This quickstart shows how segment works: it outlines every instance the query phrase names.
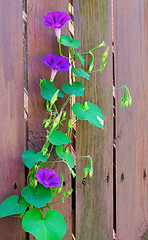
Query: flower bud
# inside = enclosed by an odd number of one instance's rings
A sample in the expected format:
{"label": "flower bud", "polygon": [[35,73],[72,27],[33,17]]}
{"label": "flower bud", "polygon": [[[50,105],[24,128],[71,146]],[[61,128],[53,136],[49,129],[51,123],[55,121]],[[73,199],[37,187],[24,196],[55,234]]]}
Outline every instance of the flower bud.
{"label": "flower bud", "polygon": [[84,178],[86,178],[89,172],[89,168],[84,168]]}
{"label": "flower bud", "polygon": [[89,175],[90,178],[92,178],[93,174],[93,168],[90,168]]}
{"label": "flower bud", "polygon": [[60,194],[62,190],[62,187],[60,187],[57,191],[58,194]]}
{"label": "flower bud", "polygon": [[89,66],[88,72],[92,72],[94,66],[92,61]]}
{"label": "flower bud", "polygon": [[128,102],[129,106],[132,106],[132,99],[133,98],[129,97]]}
{"label": "flower bud", "polygon": [[124,103],[124,99],[122,99],[120,105],[120,107],[122,107]]}
{"label": "flower bud", "polygon": [[55,93],[51,99],[51,104],[53,105],[57,99],[59,91],[59,88]]}
{"label": "flower bud", "polygon": [[128,106],[129,102],[128,104],[128,99],[127,99],[124,104],[127,108]]}

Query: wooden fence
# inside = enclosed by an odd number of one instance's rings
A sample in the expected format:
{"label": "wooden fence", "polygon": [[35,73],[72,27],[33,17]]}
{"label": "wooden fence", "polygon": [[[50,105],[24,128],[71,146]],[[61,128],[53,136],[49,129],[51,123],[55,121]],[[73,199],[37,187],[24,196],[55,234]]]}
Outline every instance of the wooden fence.
{"label": "wooden fence", "polygon": [[[148,181],[147,177],[148,169],[148,115],[147,111],[148,71],[147,63],[148,57],[148,0],[113,0],[68,0],[31,0],[17,1],[0,0],[0,21],[1,25],[0,32],[0,94],[1,98],[0,107],[0,131],[1,135],[0,148],[0,202],[12,194],[20,194],[22,188],[25,184],[25,170],[21,156],[24,150],[29,148],[40,151],[45,139],[45,131],[42,125],[42,120],[46,118],[45,101],[40,97],[39,81],[43,76],[48,79],[51,71],[43,64],[42,59],[47,53],[59,54],[54,31],[44,26],[43,17],[47,12],[56,10],[69,12],[72,17],[70,24],[64,27],[62,34],[71,34],[81,41],[80,53],[86,51],[99,44],[104,40],[110,48],[109,55],[106,68],[102,74],[96,72],[91,75],[90,81],[85,82],[86,88],[84,98],[76,100],[83,102],[87,100],[97,103],[105,115],[105,123],[104,130],[99,129],[86,122],[78,121],[75,134],[77,139],[73,148],[77,156],[90,154],[93,158],[94,168],[94,177],[83,182],[82,170],[86,165],[86,160],[76,159],[77,163],[76,171],[78,176],[75,182],[71,180],[71,176],[67,174],[67,168],[62,165],[56,166],[56,172],[61,171],[65,178],[65,189],[74,188],[74,194],[62,204],[55,207],[64,216],[68,229],[63,239],[68,240],[72,239],[72,234],[79,240],[113,240],[113,228],[116,232],[116,240],[129,240],[148,239]],[[33,236],[24,233],[19,218],[8,217],[0,220],[0,240],[34,240]],[[133,101],[133,107],[120,109],[120,101],[123,95],[123,90],[97,100],[100,96],[116,87],[122,87],[125,83],[130,89]],[[68,77],[68,73],[59,72],[56,79],[59,89]],[[95,69],[99,66],[102,50],[96,52]],[[87,56],[86,61],[86,70],[90,61]],[[66,107],[70,116],[70,107]],[[68,54],[64,48],[64,54]]]}

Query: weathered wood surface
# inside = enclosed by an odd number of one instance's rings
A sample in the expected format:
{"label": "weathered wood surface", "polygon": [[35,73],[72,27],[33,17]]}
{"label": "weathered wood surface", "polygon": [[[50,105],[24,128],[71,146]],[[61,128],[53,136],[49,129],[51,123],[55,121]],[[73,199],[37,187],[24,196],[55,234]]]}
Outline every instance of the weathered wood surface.
{"label": "weathered wood surface", "polygon": [[[1,99],[0,106],[0,132],[1,136],[0,145],[0,203],[6,198],[13,194],[20,195],[21,190],[25,183],[24,171],[24,167],[21,156],[24,150],[24,75],[23,52],[23,33],[22,10],[22,2],[16,0],[12,1],[0,0],[0,20],[1,24],[0,31],[0,77],[1,75],[0,84],[0,95]],[[0,240],[7,240],[12,239],[16,240],[25,239],[25,234],[21,226],[21,220],[18,218],[9,217],[0,219]],[[13,187],[16,186],[16,189]]]}
{"label": "weathered wood surface", "polygon": [[[77,164],[76,171],[77,175],[76,194],[76,239],[79,240],[83,239],[86,240],[96,240],[100,239],[103,240],[112,239],[113,223],[113,157],[112,145],[113,139],[112,101],[112,93],[99,100],[96,100],[105,93],[111,90],[113,82],[112,75],[111,34],[112,29],[111,24],[111,1],[97,0],[92,1],[76,0],[74,3],[74,26],[75,32],[74,36],[81,41],[81,47],[79,48],[79,52],[85,52],[96,46],[104,40],[110,48],[110,50],[106,68],[102,74],[98,72],[92,73],[90,80],[84,80],[83,82],[86,88],[84,98],[76,98],[79,102],[83,103],[87,100],[98,105],[102,111],[105,117],[105,121],[104,130],[98,128],[90,125],[87,121],[78,121],[76,128],[76,144]],[[85,156],[90,155],[93,160],[94,174],[92,180],[88,177],[85,184],[82,183],[83,177],[83,170],[88,165],[88,159],[84,158],[79,158],[79,156]],[[100,50],[95,50],[95,65],[94,70],[99,68],[101,59],[101,54],[105,51],[106,47]],[[85,55],[86,59],[85,70],[88,70],[88,65],[90,62],[91,58]],[[109,175],[109,182],[105,181]]]}
{"label": "weathered wood surface", "polygon": [[[28,1],[27,10],[27,43],[28,49],[27,53],[28,69],[28,123],[29,137],[28,144],[29,148],[36,151],[40,151],[45,141],[46,132],[42,124],[43,119],[47,118],[45,106],[45,100],[41,97],[40,92],[39,83],[41,78],[45,77],[46,79],[50,79],[50,75],[51,69],[43,63],[42,59],[48,53],[52,54],[59,55],[58,49],[58,45],[56,40],[56,36],[53,28],[45,27],[43,17],[48,13],[56,10],[61,11],[68,11],[68,1],[66,0],[58,1],[60,0],[51,1],[53,0],[44,0],[36,1],[30,0],[32,1]],[[67,225],[67,233],[63,239],[67,240],[71,239],[71,226],[72,222],[71,203],[71,196],[63,203],[53,205],[53,208],[59,211],[63,215]],[[65,185],[64,190],[67,191],[71,186],[71,177],[68,170],[67,166],[62,163],[55,166],[54,168],[57,173],[61,173],[64,177]],[[54,82],[57,87],[61,89],[63,84],[69,77],[67,72],[61,72],[59,71],[56,77]],[[63,35],[68,33],[68,23],[62,29],[62,33]],[[69,114],[69,107],[67,107],[67,117]],[[54,199],[56,201],[62,198],[61,194],[58,199]],[[69,53],[64,50],[63,50],[64,55]],[[67,123],[65,126],[65,130],[66,132]],[[62,105],[63,100],[59,103]]]}
{"label": "weathered wood surface", "polygon": [[[114,7],[115,41],[115,65],[116,87],[120,87],[125,84],[129,87],[133,101],[133,105],[132,107],[120,109],[119,107],[120,101],[123,95],[123,90],[117,94],[117,134],[119,137],[116,142],[117,146],[117,240],[123,240],[127,239],[134,240],[138,240],[147,229],[148,227],[148,144],[148,132],[147,128],[148,122],[148,112],[147,114],[148,96],[147,94],[148,90],[148,69],[147,65],[148,57],[148,0],[131,0],[126,2],[122,0],[120,1],[114,1],[115,5]],[[121,182],[121,175],[124,174],[124,180]]]}

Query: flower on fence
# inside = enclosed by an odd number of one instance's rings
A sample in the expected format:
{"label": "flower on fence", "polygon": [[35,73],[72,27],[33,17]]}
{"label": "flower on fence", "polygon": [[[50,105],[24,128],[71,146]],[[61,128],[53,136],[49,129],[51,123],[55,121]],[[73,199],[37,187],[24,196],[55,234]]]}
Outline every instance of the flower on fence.
{"label": "flower on fence", "polygon": [[70,66],[69,60],[68,59],[63,57],[64,56],[57,56],[52,54],[48,54],[44,57],[46,58],[41,59],[44,61],[44,65],[45,64],[51,68],[52,68],[51,77],[51,79],[55,79],[54,78],[58,70],[63,71],[68,71]]}
{"label": "flower on fence", "polygon": [[47,15],[42,18],[44,18],[45,26],[49,26],[54,28],[57,38],[60,39],[61,33],[61,29],[66,23],[68,21],[71,19],[70,15],[69,15],[65,12],[53,11],[55,12],[51,12],[47,13]]}
{"label": "flower on fence", "polygon": [[39,168],[37,173],[36,174],[37,179],[39,183],[43,185],[43,186],[47,188],[50,187],[57,187],[61,186],[61,181],[62,181],[59,176],[53,169]]}

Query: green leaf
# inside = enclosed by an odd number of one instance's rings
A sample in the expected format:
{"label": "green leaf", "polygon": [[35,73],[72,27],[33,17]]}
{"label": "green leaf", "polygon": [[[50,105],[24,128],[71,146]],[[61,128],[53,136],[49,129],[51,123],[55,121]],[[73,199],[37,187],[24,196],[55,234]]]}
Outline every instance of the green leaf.
{"label": "green leaf", "polygon": [[43,206],[48,202],[52,201],[53,197],[52,190],[51,188],[46,188],[42,185],[40,184],[35,188],[30,187],[32,186],[27,186],[23,188],[21,194],[28,203],[34,206],[39,208]]}
{"label": "green leaf", "polygon": [[83,120],[88,120],[90,123],[91,124],[100,128],[103,128],[104,122],[104,117],[102,113],[102,112],[99,107],[89,102],[85,102],[84,107],[82,104],[78,103],[74,103],[72,107],[73,112],[76,116],[78,119]]}
{"label": "green leaf", "polygon": [[80,41],[76,39],[72,39],[71,37],[64,35],[65,36],[61,36],[61,44],[65,46],[73,47],[74,48],[78,48],[80,45]]}
{"label": "green leaf", "polygon": [[83,65],[84,65],[85,61],[85,59],[80,55],[82,54],[80,54],[74,50],[73,51],[74,55],[78,58]]}
{"label": "green leaf", "polygon": [[0,206],[0,216],[1,218],[4,217],[16,214],[20,214],[26,211],[27,207],[28,207],[28,203],[22,198],[21,197],[19,202],[18,203],[19,197],[20,196],[14,195],[11,196],[4,200]]}
{"label": "green leaf", "polygon": [[[51,101],[51,100],[53,96],[57,91],[59,89],[53,84],[54,83],[50,81],[45,79],[44,77],[43,80],[41,87],[41,96],[45,99],[49,101]],[[58,97],[64,98],[62,97],[64,97],[64,93],[59,90]]]}
{"label": "green leaf", "polygon": [[62,88],[63,91],[68,94],[71,94],[79,96],[83,96],[84,92],[84,88],[85,89],[82,83],[76,81],[75,83],[74,81],[72,87],[69,83],[65,83]]}
{"label": "green leaf", "polygon": [[43,153],[42,152],[38,152],[36,155],[35,152],[32,150],[29,150],[25,151],[22,155],[23,161],[25,165],[29,168],[32,168],[38,161],[45,162],[47,161],[47,156],[43,156]]}
{"label": "green leaf", "polygon": [[70,151],[68,149],[68,154],[67,152],[62,145],[58,145],[60,146],[56,146],[56,153],[58,157],[66,161],[70,167],[71,168],[75,167],[74,166],[74,158]]}
{"label": "green leaf", "polygon": [[65,234],[66,230],[66,224],[62,215],[58,212],[56,210],[50,209],[47,211],[46,212],[44,218],[40,211],[35,209],[32,209],[28,211],[23,218],[22,223],[23,228],[25,232],[28,232],[34,235],[37,240],[59,240],[63,238]]}
{"label": "green leaf", "polygon": [[76,68],[72,68],[72,72],[77,76],[86,78],[88,81],[90,77],[89,74],[88,74],[82,69],[80,67],[78,71]]}
{"label": "green leaf", "polygon": [[[71,139],[66,135],[62,132],[57,130],[55,130],[51,133],[52,134],[48,136],[48,140],[54,145],[59,145],[66,144],[71,142]],[[50,131],[47,132],[50,134]]]}

